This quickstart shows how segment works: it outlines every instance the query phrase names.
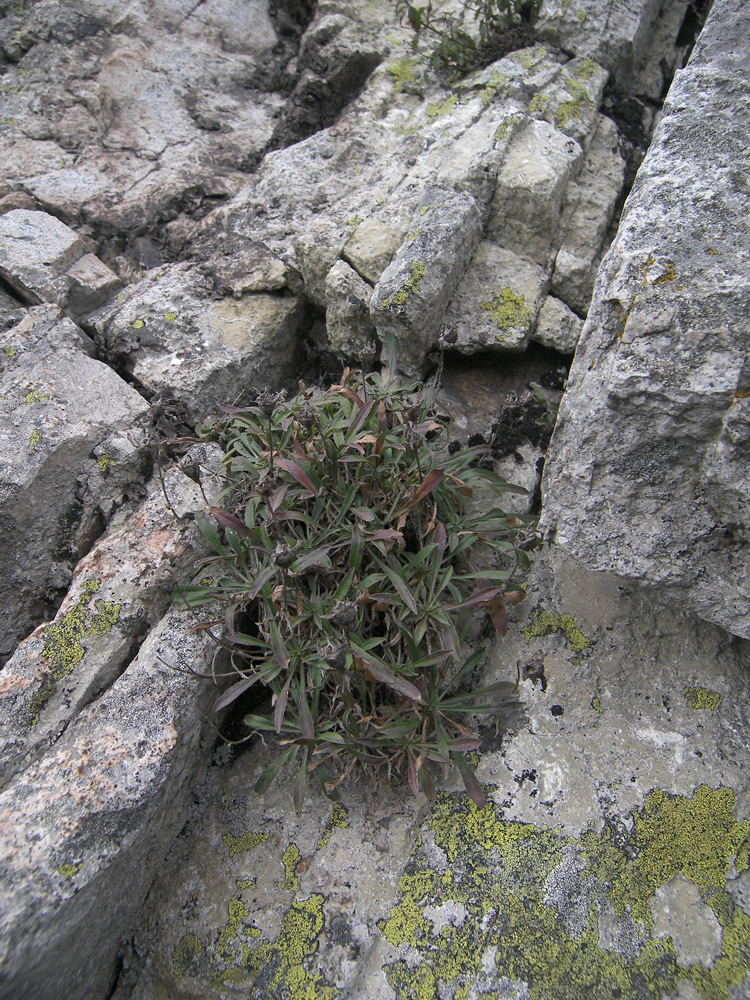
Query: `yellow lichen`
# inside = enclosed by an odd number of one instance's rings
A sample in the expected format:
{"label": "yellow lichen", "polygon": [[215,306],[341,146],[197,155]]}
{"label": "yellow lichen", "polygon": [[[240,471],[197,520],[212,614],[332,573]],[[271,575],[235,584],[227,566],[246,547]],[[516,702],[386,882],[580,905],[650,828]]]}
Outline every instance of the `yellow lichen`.
{"label": "yellow lichen", "polygon": [[702,687],[685,687],[684,692],[687,705],[692,708],[697,709],[715,711],[718,707],[721,700],[721,693]]}
{"label": "yellow lichen", "polygon": [[264,832],[252,833],[247,831],[240,837],[236,837],[228,832],[224,834],[222,838],[229,851],[229,855],[230,859],[240,852],[248,851],[262,843],[265,843],[268,839],[268,834]]}
{"label": "yellow lichen", "polygon": [[317,849],[322,850],[328,843],[334,830],[348,827],[349,823],[347,809],[340,803],[336,803],[333,807],[323,833],[317,844]]}
{"label": "yellow lichen", "polygon": [[495,295],[491,301],[483,301],[478,304],[481,310],[489,312],[495,321],[499,329],[505,333],[515,329],[529,331],[533,315],[532,311],[525,305],[525,295],[515,293],[509,288],[505,288]]}

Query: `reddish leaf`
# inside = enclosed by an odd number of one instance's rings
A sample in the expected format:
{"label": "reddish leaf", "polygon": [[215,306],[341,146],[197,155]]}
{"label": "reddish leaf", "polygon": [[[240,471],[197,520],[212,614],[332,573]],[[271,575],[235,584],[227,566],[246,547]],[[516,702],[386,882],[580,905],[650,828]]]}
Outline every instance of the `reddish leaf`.
{"label": "reddish leaf", "polygon": [[275,513],[279,508],[286,494],[288,488],[285,484],[278,487],[268,498],[268,502],[270,510]]}
{"label": "reddish leaf", "polygon": [[434,539],[438,547],[438,552],[439,558],[441,561],[447,545],[447,535],[445,527],[442,522],[437,522],[434,532]]}
{"label": "reddish leaf", "polygon": [[486,800],[482,789],[472,769],[461,753],[456,752],[452,752],[451,756],[458,768],[467,791],[476,806],[481,809],[486,805]]}
{"label": "reddish leaf", "polygon": [[375,404],[375,400],[371,399],[363,406],[359,410],[352,424],[352,431],[355,431],[366,422],[370,415]]}
{"label": "reddish leaf", "polygon": [[212,514],[221,525],[232,530],[237,534],[247,536],[251,534],[251,529],[235,515],[222,509],[211,506],[210,510]]}
{"label": "reddish leaf", "polygon": [[276,457],[276,464],[293,476],[303,487],[315,495],[317,495],[317,490],[306,472],[296,463],[288,459],[281,457]]}
{"label": "reddish leaf", "polygon": [[502,636],[506,635],[508,630],[507,625],[507,612],[502,597],[498,595],[494,600],[490,602],[487,606],[493,624],[497,630]]}
{"label": "reddish leaf", "polygon": [[408,758],[408,783],[413,794],[417,797],[419,796],[419,784],[418,769],[415,762],[410,755]]}
{"label": "reddish leaf", "polygon": [[300,683],[300,696],[298,705],[300,726],[303,736],[308,740],[314,739],[315,733],[313,720],[307,700],[304,683]]}
{"label": "reddish leaf", "polygon": [[477,592],[459,604],[449,606],[449,610],[459,610],[472,607],[485,606],[489,604],[498,594],[502,593],[502,587],[487,587]]}
{"label": "reddish leaf", "polygon": [[256,675],[252,677],[247,677],[234,684],[223,693],[216,701],[213,706],[215,712],[220,711],[234,701],[258,680],[260,675]]}

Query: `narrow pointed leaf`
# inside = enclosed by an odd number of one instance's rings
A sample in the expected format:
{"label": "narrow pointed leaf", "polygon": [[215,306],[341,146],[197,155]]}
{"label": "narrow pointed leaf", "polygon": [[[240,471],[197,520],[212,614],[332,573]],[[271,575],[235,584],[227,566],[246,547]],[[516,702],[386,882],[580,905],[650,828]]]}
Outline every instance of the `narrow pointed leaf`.
{"label": "narrow pointed leaf", "polygon": [[301,681],[298,707],[300,726],[303,736],[308,740],[313,740],[315,736],[314,724],[308,703],[304,684]]}
{"label": "narrow pointed leaf", "polygon": [[486,804],[486,799],[480,784],[474,772],[462,754],[457,752],[452,752],[451,757],[456,764],[460,773],[466,789],[472,800],[479,809],[483,808]]}
{"label": "narrow pointed leaf", "polygon": [[253,676],[244,678],[231,686],[217,699],[213,706],[215,712],[219,712],[234,701],[254,684],[259,678],[259,674]]}
{"label": "narrow pointed leaf", "polygon": [[297,463],[285,458],[277,457],[275,460],[277,465],[294,477],[305,489],[309,490],[312,494],[317,495],[318,491],[309,476]]}
{"label": "narrow pointed leaf", "polygon": [[383,568],[402,599],[409,609],[414,614],[418,614],[418,609],[412,593],[407,584],[398,574],[398,573],[389,566],[383,564]]}
{"label": "narrow pointed leaf", "polygon": [[274,656],[277,662],[282,668],[286,668],[289,664],[290,658],[288,651],[282,640],[278,627],[275,622],[271,621],[269,627],[271,634],[271,643]]}
{"label": "narrow pointed leaf", "polygon": [[299,748],[298,746],[293,746],[284,751],[261,775],[255,785],[254,790],[257,794],[261,794],[270,786],[280,769],[295,758]]}
{"label": "narrow pointed leaf", "polygon": [[223,527],[228,528],[242,536],[247,536],[251,534],[251,530],[245,523],[232,513],[216,507],[210,506],[210,510],[212,514]]}
{"label": "narrow pointed leaf", "polygon": [[274,710],[274,727],[276,732],[280,733],[283,720],[287,705],[292,675],[290,675],[283,687],[278,697]]}

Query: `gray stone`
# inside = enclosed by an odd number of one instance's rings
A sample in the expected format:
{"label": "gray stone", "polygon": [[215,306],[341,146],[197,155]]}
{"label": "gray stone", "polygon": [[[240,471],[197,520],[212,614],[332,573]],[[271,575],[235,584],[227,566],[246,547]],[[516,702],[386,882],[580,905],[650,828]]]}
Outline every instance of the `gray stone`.
{"label": "gray stone", "polygon": [[328,306],[326,313],[326,326],[328,338],[331,346],[346,358],[357,358],[363,349],[377,346],[376,332],[370,318],[369,305],[372,289],[351,267],[342,260],[338,260],[329,273],[326,280],[326,299]]}
{"label": "gray stone", "polygon": [[[249,790],[273,756],[261,745],[210,773],[205,808],[193,821],[162,871],[134,940],[127,997],[137,1000],[197,997],[240,990],[253,1000],[288,996],[292,983],[330,997],[397,999],[416,983],[429,981],[436,997],[476,984],[503,997],[529,998],[531,986],[551,993],[560,983],[560,954],[566,955],[566,983],[579,992],[612,973],[625,996],[635,995],[644,974],[668,996],[673,980],[653,948],[673,942],[681,978],[712,982],[731,953],[730,858],[742,849],[750,799],[744,762],[748,695],[748,642],[727,645],[723,631],[646,599],[641,589],[605,574],[590,573],[553,550],[539,556],[529,582],[530,602],[512,612],[509,635],[497,643],[489,658],[487,678],[515,676],[516,668],[538,658],[545,668],[546,690],[530,680],[522,682],[523,714],[502,720],[508,733],[499,745],[490,719],[482,731],[493,748],[483,752],[477,769],[490,801],[478,811],[450,779],[434,805],[423,808],[408,796],[354,777],[340,786],[341,803],[334,806],[314,791],[297,817],[288,806],[295,775],[282,776],[257,800]],[[625,885],[636,887],[626,910],[618,895]],[[739,966],[730,973],[734,984],[744,976]],[[181,914],[179,920],[164,921],[163,913]]]}
{"label": "gray stone", "polygon": [[531,339],[536,342],[565,354],[573,354],[576,348],[584,322],[566,306],[565,303],[550,294],[545,299],[538,316],[536,325]]}
{"label": "gray stone", "polygon": [[[597,0],[544,0],[535,26],[541,37],[557,46],[578,56],[591,57],[609,70],[620,87],[626,88],[631,85],[645,57],[653,36],[654,27],[664,8],[683,7],[679,0],[669,0],[665,5],[659,0],[631,0],[625,3],[608,3],[603,5]],[[680,25],[676,24],[673,37],[663,42],[666,52],[673,50],[675,38]]]}
{"label": "gray stone", "polygon": [[151,392],[170,394],[185,403],[189,423],[215,412],[219,404],[233,404],[242,392],[252,387],[279,389],[296,370],[300,347],[298,332],[303,316],[302,303],[293,295],[261,293],[216,300],[211,280],[186,263],[152,270],[139,283],[130,286],[105,307],[88,318],[108,356],[120,359],[129,373]]}
{"label": "gray stone", "polygon": [[118,946],[142,903],[170,845],[188,816],[191,787],[199,775],[205,754],[203,719],[212,691],[189,670],[207,670],[212,652],[210,640],[200,631],[191,630],[191,615],[172,612],[155,628],[127,669],[99,699],[83,710],[49,751],[0,793],[0,865],[5,893],[0,919],[1,996],[6,1000],[51,1000],[70,993],[92,997],[106,996],[113,982]]}
{"label": "gray stone", "polygon": [[384,270],[390,263],[399,247],[404,233],[385,222],[372,218],[358,225],[354,232],[342,249],[342,258],[353,267],[365,281],[374,286],[380,278]]}
{"label": "gray stone", "polygon": [[562,205],[563,214],[559,239],[562,246],[556,257],[551,286],[553,292],[581,316],[585,316],[589,307],[597,269],[606,247],[606,238],[623,185],[625,176],[625,164],[620,152],[616,128],[608,118],[599,115],[579,174],[566,189]]}
{"label": "gray stone", "polygon": [[54,306],[33,307],[19,324],[3,333],[0,351],[0,413],[0,502],[5,533],[0,574],[3,614],[0,648],[4,654],[39,621],[41,609],[69,582],[73,565],[101,530],[103,517],[142,473],[147,457],[144,428],[149,404],[109,368],[92,357],[93,347],[89,338]]}
{"label": "gray stone", "polygon": [[177,469],[171,469],[162,480],[158,474],[153,477],[144,501],[123,506],[112,519],[107,530],[76,567],[68,592],[52,623],[41,626],[20,645],[3,670],[0,694],[0,787],[4,787],[15,774],[57,741],[61,734],[92,700],[110,687],[130,661],[144,637],[165,613],[175,580],[195,558],[200,547],[192,514],[205,509],[206,500],[200,486]]}
{"label": "gray stone", "polygon": [[103,303],[121,287],[118,277],[88,250],[87,244],[72,230],[57,219],[43,212],[15,209],[0,216],[0,275],[21,298],[28,303],[53,302],[68,310],[75,320]]}
{"label": "gray stone", "polygon": [[456,329],[458,336],[454,349],[466,354],[487,350],[518,352],[524,350],[528,344],[547,286],[547,276],[542,269],[489,241],[482,241],[475,252],[470,264],[460,282],[445,314],[446,322]]}
{"label": "gray stone", "polygon": [[546,472],[544,528],[555,533],[558,544],[590,566],[641,580],[738,635],[750,636],[749,598],[750,554],[747,543],[747,408],[748,284],[742,277],[750,254],[749,203],[746,188],[738,179],[749,154],[738,138],[743,120],[750,126],[750,98],[736,75],[748,51],[744,5],[725,0],[716,4],[690,62],[673,84],[651,147],[624,210],[618,234],[603,263],[562,406]]}
{"label": "gray stone", "polygon": [[514,249],[545,269],[549,266],[560,216],[563,195],[569,180],[579,168],[584,153],[577,142],[546,122],[531,120],[513,143],[498,178],[486,233],[490,240],[508,249]]}
{"label": "gray stone", "polygon": [[434,188],[425,192],[422,205],[412,217],[413,232],[407,236],[393,261],[384,272],[373,293],[371,305],[371,315],[379,336],[384,342],[388,334],[394,335],[399,367],[408,372],[418,371],[430,346],[437,340],[439,324],[478,243],[481,233],[480,215],[474,199],[468,195]]}

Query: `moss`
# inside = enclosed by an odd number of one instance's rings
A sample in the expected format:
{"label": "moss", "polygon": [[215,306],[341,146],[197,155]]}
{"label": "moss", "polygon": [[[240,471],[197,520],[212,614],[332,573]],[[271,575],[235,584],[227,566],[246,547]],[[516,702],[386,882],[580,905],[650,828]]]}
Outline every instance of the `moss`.
{"label": "moss", "polygon": [[296,870],[301,858],[300,852],[298,848],[295,844],[291,844],[284,853],[282,857],[282,863],[285,874],[284,879],[277,883],[278,887],[296,893],[299,887],[298,879],[296,877]]}
{"label": "moss", "polygon": [[568,614],[559,614],[539,609],[534,609],[529,618],[529,623],[523,630],[527,644],[532,638],[538,638],[554,634],[564,635],[566,639],[566,648],[580,654],[591,646],[592,641],[584,635],[577,625],[572,615]]}
{"label": "moss", "polygon": [[109,632],[119,620],[122,605],[97,600],[93,611],[89,604],[101,585],[99,579],[89,579],[82,584],[81,595],[73,608],[58,621],[47,626],[42,632],[43,644],[42,657],[50,668],[30,702],[29,711],[32,718],[31,725],[35,727],[40,712],[56,690],[56,683],[72,673],[87,651],[81,641],[87,637],[104,635]]}
{"label": "moss", "polygon": [[[731,900],[725,882],[733,858],[736,867],[745,866],[748,824],[733,822],[734,794],[729,790],[700,788],[690,800],[654,791],[633,818],[632,832],[588,831],[579,839],[563,837],[555,831],[503,820],[491,804],[479,811],[463,794],[440,794],[428,823],[434,832],[436,845],[447,854],[447,865],[434,867],[435,852],[416,846],[399,886],[399,901],[380,927],[389,943],[403,954],[385,966],[385,975],[398,1000],[436,1000],[438,996],[467,997],[483,979],[490,988],[502,977],[528,984],[529,1000],[577,1000],[586,995],[602,1000],[658,1000],[676,994],[682,981],[690,982],[704,1000],[728,1000],[730,988],[744,979],[750,957],[750,917]],[[722,951],[711,967],[680,964],[671,937],[652,938],[649,923],[627,955],[601,946],[599,922],[603,897],[609,897],[620,916],[632,926],[632,917],[650,922],[650,904],[655,892],[678,871],[695,880],[722,927]],[[448,906],[455,916],[438,931],[423,910]],[[570,899],[590,900],[576,928],[569,928]],[[572,853],[584,866],[560,865]],[[622,884],[628,886],[628,905],[618,893]]]}
{"label": "moss", "polygon": [[721,693],[702,687],[685,687],[684,692],[686,703],[690,708],[714,711],[718,708],[721,698]]}
{"label": "moss", "polygon": [[262,843],[268,841],[268,834],[264,832],[252,833],[247,831],[240,837],[235,837],[229,832],[223,835],[222,839],[229,851],[229,855],[230,859],[240,852],[248,851]]}
{"label": "moss", "polygon": [[176,978],[181,979],[185,976],[191,964],[203,952],[203,947],[198,937],[194,934],[188,934],[183,936],[173,950],[172,959],[172,964],[173,972]]}
{"label": "moss", "polygon": [[66,880],[70,881],[83,867],[83,861],[75,864],[65,863],[59,865],[57,870]]}
{"label": "moss", "polygon": [[416,78],[413,73],[414,62],[410,57],[406,57],[397,60],[387,66],[387,71],[393,80],[395,92],[401,92],[408,85],[416,82]]}
{"label": "moss", "polygon": [[525,305],[525,296],[514,293],[510,288],[505,288],[490,301],[479,302],[480,309],[490,313],[501,331],[507,332],[513,329],[529,329],[533,316],[532,311]]}
{"label": "moss", "polygon": [[348,815],[346,808],[340,803],[335,803],[328,820],[325,826],[324,831],[317,844],[317,849],[321,850],[327,845],[334,830],[339,828],[343,829],[349,826]]}

